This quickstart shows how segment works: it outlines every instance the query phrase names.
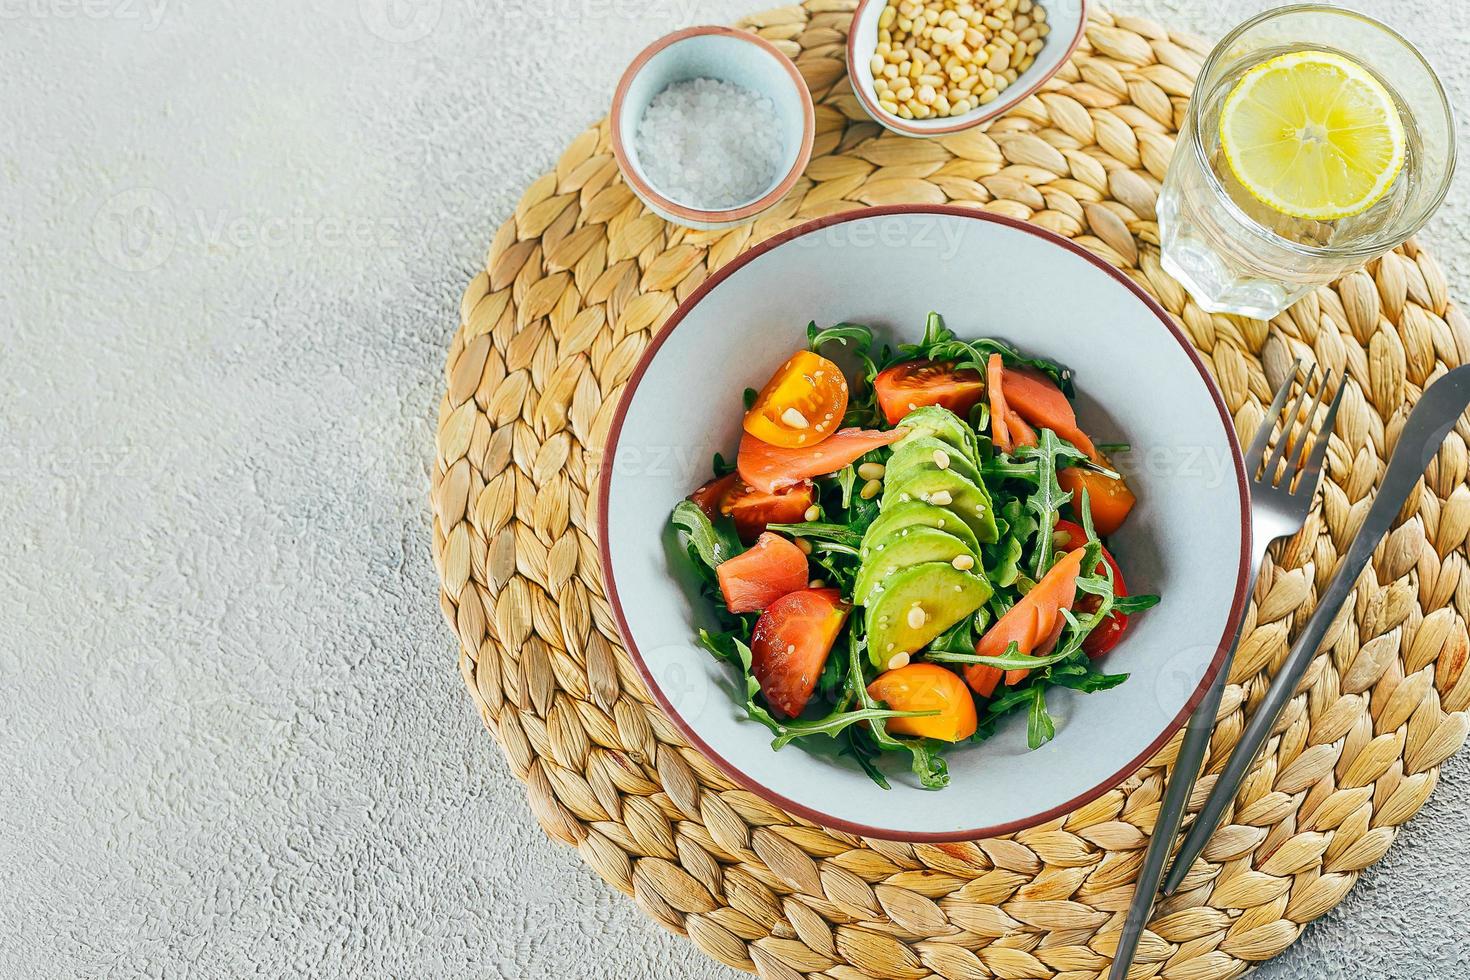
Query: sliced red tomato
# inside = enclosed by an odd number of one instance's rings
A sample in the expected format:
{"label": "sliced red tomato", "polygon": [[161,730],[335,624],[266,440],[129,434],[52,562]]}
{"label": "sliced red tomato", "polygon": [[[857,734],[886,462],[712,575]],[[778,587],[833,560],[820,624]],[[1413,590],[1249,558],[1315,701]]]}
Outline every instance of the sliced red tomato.
{"label": "sliced red tomato", "polygon": [[[1076,583],[1085,549],[1077,548],[1067,554],[1048,571],[1037,584],[986,632],[976,644],[976,655],[996,658],[1004,653],[1014,641],[1022,653],[1036,653],[1057,629],[1062,609],[1071,609],[1076,598]],[[1008,684],[1018,684],[1030,672],[1024,668],[1003,672],[998,668],[975,664],[966,668],[966,680],[977,693],[987,697],[992,694],[1003,673]]]}
{"label": "sliced red tomato", "polygon": [[709,481],[691,494],[690,498],[712,519],[720,515],[732,517],[739,537],[745,544],[753,543],[770,523],[796,523],[804,520],[806,512],[816,501],[816,487],[809,481],[804,481],[772,494],[754,489],[742,481],[735,472]]}
{"label": "sliced red tomato", "polygon": [[889,733],[931,738],[956,743],[973,735],[977,728],[978,720],[973,698],[963,681],[953,672],[936,664],[914,663],[880,674],[868,687],[869,696],[887,703],[890,709],[902,711],[938,711],[935,716],[887,719],[886,726]]}
{"label": "sliced red tomato", "polygon": [[841,370],[834,362],[810,350],[800,350],[784,363],[761,390],[745,416],[743,426],[747,433],[771,445],[790,448],[814,445],[824,440],[839,428],[849,400],[848,383]]}
{"label": "sliced red tomato", "polygon": [[892,366],[879,373],[873,382],[879,404],[889,424],[896,424],[911,411],[929,405],[945,407],[966,420],[972,407],[979,403],[985,394],[985,380],[976,370],[955,368],[955,362],[921,359]]}
{"label": "sliced red tomato", "polygon": [[[1083,650],[1091,657],[1096,658],[1108,652],[1118,644],[1127,628],[1129,616],[1115,612],[1094,629],[1083,642]],[[1057,547],[1071,549],[1083,547],[1086,543],[1086,536],[1082,527],[1070,521],[1058,520],[1053,535]],[[1103,546],[1102,557],[1112,572],[1114,592],[1117,597],[1125,597],[1129,594],[1120,568],[1108,550]],[[1096,611],[1101,601],[1098,596],[1084,595],[1078,600],[1076,609],[1080,612],[1090,614]]]}
{"label": "sliced red tomato", "polygon": [[[1073,493],[1074,511],[1081,506],[1082,490],[1086,489],[1094,526],[1099,535],[1106,536],[1116,533],[1123,524],[1136,502],[1136,498],[1124,479],[1116,478],[1084,467],[1070,466],[1056,474],[1061,489]],[[1099,453],[1098,462],[1112,470],[1112,463]]]}
{"label": "sliced red tomato", "polygon": [[774,493],[812,477],[835,472],[870,451],[891,444],[904,436],[908,430],[901,427],[884,431],[849,428],[840,430],[818,445],[807,448],[785,448],[771,445],[746,433],[741,439],[737,462],[740,477],[750,486],[768,493]]}
{"label": "sliced red tomato", "polygon": [[805,588],[808,582],[808,564],[806,554],[788,539],[770,532],[761,533],[751,549],[721,563],[715,571],[728,609],[735,614],[764,610],[784,595]]}
{"label": "sliced red tomato", "polygon": [[688,499],[695,503],[709,518],[714,519],[722,514],[721,506],[732,489],[739,480],[738,474],[733,472],[724,476],[711,479],[690,494]]}
{"label": "sliced red tomato", "polygon": [[1004,400],[1009,408],[1036,428],[1049,428],[1094,459],[1099,457],[1089,437],[1078,426],[1074,410],[1069,400],[1047,375],[1038,370],[1027,368],[1003,367]]}
{"label": "sliced red tomato", "polygon": [[851,607],[843,601],[837,588],[796,590],[776,600],[758,619],[752,635],[752,671],[768,704],[779,716],[796,717],[806,707],[834,643],[844,624]]}

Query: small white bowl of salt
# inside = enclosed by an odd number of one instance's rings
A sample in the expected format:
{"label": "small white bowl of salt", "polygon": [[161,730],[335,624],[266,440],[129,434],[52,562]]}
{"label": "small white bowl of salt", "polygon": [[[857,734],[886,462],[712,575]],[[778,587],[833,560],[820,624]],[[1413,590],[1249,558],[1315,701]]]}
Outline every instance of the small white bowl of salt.
{"label": "small white bowl of salt", "polygon": [[784,197],[796,183],[810,158],[814,137],[814,111],[810,93],[794,64],[773,45],[754,34],[721,26],[700,26],[677,31],[654,42],[635,58],[616,87],[610,118],[613,150],[625,180],[650,209],[675,224],[698,229],[726,228],[749,221]]}

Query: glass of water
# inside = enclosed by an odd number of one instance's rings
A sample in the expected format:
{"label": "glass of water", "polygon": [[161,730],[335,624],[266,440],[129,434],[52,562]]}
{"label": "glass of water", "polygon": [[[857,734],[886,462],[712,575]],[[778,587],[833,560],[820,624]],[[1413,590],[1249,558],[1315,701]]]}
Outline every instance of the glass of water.
{"label": "glass of water", "polygon": [[[1445,198],[1455,165],[1454,121],[1448,99],[1434,71],[1416,48],[1388,26],[1354,11],[1314,3],[1270,10],[1242,24],[1217,45],[1204,64],[1162,190],[1158,207],[1163,265],[1206,310],[1269,319],[1318,286],[1333,281],[1396,246],[1420,229]],[[1403,163],[1383,195],[1361,212],[1332,220],[1296,217],[1265,203],[1243,185],[1227,160],[1221,134],[1222,108],[1242,77],[1261,64],[1297,52],[1325,53],[1350,62],[1371,74],[1390,95],[1403,127]]]}

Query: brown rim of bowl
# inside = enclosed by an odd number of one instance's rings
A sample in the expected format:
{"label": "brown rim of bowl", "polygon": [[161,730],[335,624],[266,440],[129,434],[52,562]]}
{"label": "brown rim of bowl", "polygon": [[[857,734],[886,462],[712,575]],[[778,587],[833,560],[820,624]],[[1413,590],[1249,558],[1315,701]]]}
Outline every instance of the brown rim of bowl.
{"label": "brown rim of bowl", "polygon": [[872,3],[881,2],[886,4],[887,0],[860,0],[850,23],[847,44],[849,81],[854,92],[874,120],[907,134],[920,137],[930,137],[951,134],[981,124],[998,116],[1034,93],[1070,60],[1085,33],[1089,7],[1092,0],[1080,0],[1080,14],[1078,26],[1065,53],[1054,68],[1040,75],[1015,97],[1011,97],[1009,89],[990,107],[975,110],[973,114],[950,126],[931,128],[914,127],[900,117],[890,114],[870,98],[858,81],[854,71],[869,71],[866,65],[857,65],[855,58],[856,28],[859,19]]}
{"label": "brown rim of bowl", "polygon": [[[645,199],[650,199],[668,213],[686,220],[704,222],[738,222],[756,215],[784,197],[795,185],[810,159],[814,142],[815,120],[811,94],[794,63],[770,42],[750,32],[718,25],[707,25],[681,29],[657,39],[636,56],[622,75],[616,88],[609,117],[613,152],[625,180]],[[702,210],[678,204],[653,189],[637,172],[625,147],[621,126],[622,107],[633,79],[656,54],[675,43],[694,36],[725,36],[753,44],[774,57],[790,78],[797,91],[802,107],[803,131],[797,156],[790,170],[777,186],[757,200],[737,208],[718,210]]]}
{"label": "brown rim of bowl", "polygon": [[[1154,756],[1187,721],[1223,666],[1246,611],[1251,585],[1249,570],[1252,539],[1249,515],[1249,490],[1243,458],[1228,409],[1196,350],[1159,304],[1126,275],[1071,240],[1008,216],[950,205],[891,205],[859,209],[815,219],[776,235],[743,252],[707,278],[677,309],[649,344],[628,381],[611,423],[598,480],[598,551],[607,597],[625,647],[650,694],[685,739],[736,783],[782,809],[824,827],[877,839],[924,843],[942,843],[983,839],[1021,831],[1062,816],[1101,797]],[[1240,559],[1230,611],[1211,663],[1187,703],[1151,744],[1107,778],[1075,797],[1048,810],[999,825],[947,832],[906,832],[859,824],[826,814],[774,792],[720,756],[691,727],[664,696],[630,636],[605,543],[608,539],[609,475],[628,407],[654,356],[686,315],[713,289],[751,261],[786,242],[835,224],[892,214],[941,214],[1001,224],[1048,241],[1083,258],[1134,294],[1182,348],[1205,385],[1227,437],[1240,500]]]}

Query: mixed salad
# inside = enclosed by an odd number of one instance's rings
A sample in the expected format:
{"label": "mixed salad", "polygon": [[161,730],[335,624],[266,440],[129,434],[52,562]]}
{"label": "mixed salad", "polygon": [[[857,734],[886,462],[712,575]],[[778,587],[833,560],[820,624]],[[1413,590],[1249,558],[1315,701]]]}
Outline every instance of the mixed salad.
{"label": "mixed salad", "polygon": [[[701,629],[701,645],[740,672],[747,714],[774,732],[773,749],[819,736],[834,740],[881,786],[889,786],[876,761],[884,752],[908,753],[921,785],[937,789],[949,783],[943,753],[957,743],[987,738],[1003,715],[1025,710],[1029,745],[1035,749],[1056,734],[1045,696],[1055,686],[1091,693],[1119,685],[1128,675],[1104,673],[1093,662],[1118,644],[1133,615],[1157,603],[1158,596],[1129,595],[1121,571],[1102,540],[1122,527],[1136,499],[1108,456],[1128,447],[1095,444],[1077,424],[1070,370],[991,339],[960,340],[931,312],[921,342],[875,351],[871,330],[861,325],[808,326],[807,348],[797,351],[760,390],[746,390],[743,432],[735,462],[714,458],[714,477],[675,507],[672,519],[721,621],[718,629]],[[844,348],[860,364],[860,380],[854,386],[823,351]]]}

